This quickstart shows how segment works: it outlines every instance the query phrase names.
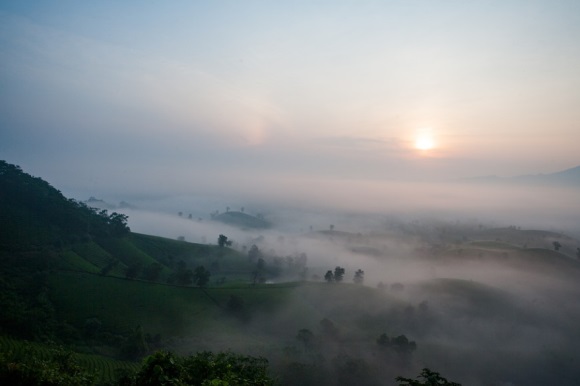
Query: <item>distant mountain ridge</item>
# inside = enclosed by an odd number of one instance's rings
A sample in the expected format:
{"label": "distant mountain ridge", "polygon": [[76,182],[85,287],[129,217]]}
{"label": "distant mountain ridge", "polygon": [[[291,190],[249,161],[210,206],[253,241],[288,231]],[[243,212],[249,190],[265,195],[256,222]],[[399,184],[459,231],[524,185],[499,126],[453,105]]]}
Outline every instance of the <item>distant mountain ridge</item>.
{"label": "distant mountain ridge", "polygon": [[459,179],[462,182],[476,182],[518,184],[527,184],[548,185],[565,186],[580,187],[580,165],[572,168],[567,169],[557,172],[545,174],[530,174],[511,177],[501,177],[494,175]]}

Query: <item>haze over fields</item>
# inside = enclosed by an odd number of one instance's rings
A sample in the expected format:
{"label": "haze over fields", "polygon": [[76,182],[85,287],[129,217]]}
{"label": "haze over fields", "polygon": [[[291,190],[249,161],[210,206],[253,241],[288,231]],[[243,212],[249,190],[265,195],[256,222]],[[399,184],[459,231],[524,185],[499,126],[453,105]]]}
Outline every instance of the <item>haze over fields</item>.
{"label": "haze over fields", "polygon": [[[377,357],[375,339],[382,332],[407,335],[419,345],[411,361],[383,368],[391,382],[400,367],[413,374],[426,364],[468,385],[544,385],[555,379],[564,386],[578,379],[580,338],[575,321],[579,320],[580,198],[580,2],[572,0],[528,0],[474,2],[402,0],[391,1],[193,2],[80,2],[59,0],[0,2],[0,159],[48,182],[68,197],[126,214],[132,232],[215,245],[221,233],[231,240],[231,258],[247,256],[253,244],[260,249],[271,275],[263,279],[269,283],[294,283],[282,307],[274,312],[261,310],[258,302],[251,322],[209,331],[204,338],[187,336],[174,348],[230,348],[272,355],[274,369],[286,369],[281,346],[296,343],[296,331],[306,327],[321,338],[318,354],[328,359],[340,357],[343,348],[380,370],[384,357]],[[338,266],[347,269],[344,297],[328,296],[323,275]],[[317,323],[327,318],[344,330],[336,342],[323,339]],[[364,286],[353,286],[353,274],[364,269]],[[297,270],[295,263],[307,255],[307,270]],[[159,258],[168,278],[174,266]],[[194,256],[184,267],[193,269],[202,257]],[[217,273],[209,286],[220,292]],[[243,279],[224,269],[232,283]],[[311,363],[304,352],[293,360]],[[259,345],[260,339],[273,344],[267,348]]]}

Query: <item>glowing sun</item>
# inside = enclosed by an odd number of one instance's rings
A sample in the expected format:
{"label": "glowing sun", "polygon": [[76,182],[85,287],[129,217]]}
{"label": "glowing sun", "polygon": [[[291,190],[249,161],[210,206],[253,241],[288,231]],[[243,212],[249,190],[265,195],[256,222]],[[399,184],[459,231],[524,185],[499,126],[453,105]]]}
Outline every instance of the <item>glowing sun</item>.
{"label": "glowing sun", "polygon": [[416,149],[426,151],[424,150],[429,150],[435,148],[436,144],[430,130],[421,130],[416,136],[414,145]]}

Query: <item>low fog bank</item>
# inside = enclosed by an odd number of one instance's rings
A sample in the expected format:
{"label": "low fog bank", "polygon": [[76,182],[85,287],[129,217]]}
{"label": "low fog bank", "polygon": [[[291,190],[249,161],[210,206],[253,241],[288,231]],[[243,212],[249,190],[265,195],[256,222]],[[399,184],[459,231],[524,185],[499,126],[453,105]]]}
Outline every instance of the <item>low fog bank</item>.
{"label": "low fog bank", "polygon": [[182,212],[195,218],[207,219],[215,211],[224,212],[228,206],[232,211],[245,207],[246,213],[267,215],[277,228],[292,231],[306,231],[311,226],[316,229],[322,229],[334,224],[347,231],[359,232],[369,222],[373,225],[386,216],[396,216],[406,221],[429,218],[449,221],[475,219],[480,222],[499,226],[516,225],[520,227],[562,230],[580,235],[580,202],[578,198],[579,188],[535,185],[499,185],[479,183],[453,182],[446,183],[355,180],[311,179],[286,177],[263,179],[249,177],[211,181],[207,187],[191,189],[183,186],[178,194],[168,193],[168,186],[159,191],[155,185],[132,193],[113,193],[106,197],[97,197],[113,202],[126,201],[141,209],[174,213]]}
{"label": "low fog bank", "polygon": [[[175,344],[178,349],[230,349],[268,357],[278,373],[289,375],[286,384],[338,384],[335,379],[318,380],[314,373],[333,374],[350,369],[354,378],[343,384],[370,385],[392,385],[395,375],[415,376],[424,366],[435,369],[450,379],[468,385],[522,385],[571,384],[580,377],[580,334],[575,322],[580,319],[580,255],[579,227],[580,209],[576,190],[548,188],[500,188],[466,184],[437,185],[425,184],[354,185],[320,189],[308,185],[288,192],[288,202],[280,190],[260,191],[254,196],[209,197],[184,195],[129,201],[134,207],[117,209],[128,215],[132,231],[200,243],[216,244],[220,233],[232,240],[231,247],[247,255],[254,244],[260,251],[267,267],[301,261],[301,270],[289,273],[266,276],[265,283],[302,282],[275,310],[257,310],[245,321],[231,321],[242,334],[216,330]],[[232,212],[266,219],[272,226],[262,229],[232,226],[219,221],[215,215]],[[403,335],[417,345],[416,351],[404,353],[377,344],[382,333],[391,338]],[[341,283],[326,282],[325,275],[339,266],[346,270]],[[313,339],[307,344],[299,331],[308,329]],[[363,271],[362,280],[355,284],[356,270]]]}

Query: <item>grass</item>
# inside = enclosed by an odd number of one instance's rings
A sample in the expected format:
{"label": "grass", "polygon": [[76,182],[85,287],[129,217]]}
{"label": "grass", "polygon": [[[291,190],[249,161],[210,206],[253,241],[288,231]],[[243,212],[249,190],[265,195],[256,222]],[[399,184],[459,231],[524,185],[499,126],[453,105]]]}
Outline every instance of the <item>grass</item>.
{"label": "grass", "polygon": [[[91,240],[90,242],[86,243],[80,243],[72,246],[72,250],[87,261],[100,268],[107,266],[113,258],[113,256],[99,245]],[[122,263],[116,265],[109,272],[110,275],[118,276],[122,276],[126,265]]]}
{"label": "grass", "polygon": [[505,250],[509,251],[510,250],[517,250],[521,248],[519,247],[505,242],[495,241],[472,241],[468,245],[473,247],[494,250],[498,250],[502,251]]}
{"label": "grass", "polygon": [[164,336],[174,336],[185,332],[192,325],[197,325],[201,328],[209,320],[208,315],[216,312],[217,306],[204,292],[196,288],[178,287],[111,277],[78,273],[62,272],[50,277],[51,298],[53,299],[59,317],[77,326],[82,326],[86,319],[94,317],[99,319],[105,327],[118,331],[129,331],[140,324],[145,331],[153,334],[160,333]]}
{"label": "grass", "polygon": [[137,265],[145,267],[157,261],[134,245],[129,238],[108,238],[99,242],[99,245],[110,254],[128,266]]}
{"label": "grass", "polygon": [[[117,371],[135,372],[139,367],[139,364],[134,362],[122,361],[109,358],[100,355],[88,354],[74,353],[74,358],[80,367],[97,376],[97,383],[102,384],[115,380]],[[31,351],[40,358],[45,359],[49,358],[53,349],[57,347],[56,345],[25,341],[6,336],[0,336],[0,352],[13,355],[17,357],[20,355],[28,355]]]}
{"label": "grass", "polygon": [[100,271],[98,267],[86,260],[71,250],[67,250],[60,255],[61,259],[60,263],[63,268],[73,270],[78,270],[87,272],[96,273]]}

